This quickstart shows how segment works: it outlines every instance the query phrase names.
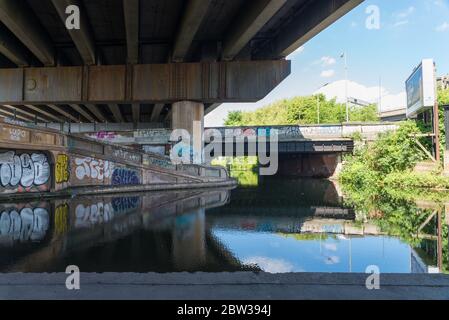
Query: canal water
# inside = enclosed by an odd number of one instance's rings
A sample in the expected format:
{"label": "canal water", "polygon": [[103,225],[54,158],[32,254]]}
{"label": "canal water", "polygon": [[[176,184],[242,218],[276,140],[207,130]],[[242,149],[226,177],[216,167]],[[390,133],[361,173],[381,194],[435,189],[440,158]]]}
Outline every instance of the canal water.
{"label": "canal water", "polygon": [[[346,204],[338,185],[328,180],[258,177],[241,178],[241,186],[233,190],[181,191],[82,197],[21,203],[0,203],[0,272],[64,272],[68,265],[77,265],[82,272],[168,272],[195,271],[216,272],[249,270],[275,273],[296,272],[365,272],[368,266],[376,266],[380,272],[401,273],[433,272],[447,267],[447,238],[437,237],[438,213],[430,218],[424,226],[418,225],[419,233],[408,223],[403,224],[387,219],[367,219],[364,214]],[[443,260],[438,256],[444,246]],[[417,212],[402,212],[406,215]]]}

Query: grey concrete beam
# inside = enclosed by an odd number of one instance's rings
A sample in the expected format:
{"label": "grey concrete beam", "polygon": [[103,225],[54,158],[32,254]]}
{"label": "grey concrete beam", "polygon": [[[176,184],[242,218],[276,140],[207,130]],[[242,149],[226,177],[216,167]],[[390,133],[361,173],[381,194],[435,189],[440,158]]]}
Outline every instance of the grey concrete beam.
{"label": "grey concrete beam", "polygon": [[[93,65],[96,63],[95,44],[94,39],[88,19],[85,10],[80,10],[80,29],[67,29],[85,64],[89,65]],[[66,12],[66,8],[70,5],[75,5],[79,7],[77,8],[82,8],[82,5],[79,0],[52,0],[52,2],[63,22],[65,24],[68,15]]]}
{"label": "grey concrete beam", "polygon": [[281,28],[277,37],[270,45],[274,45],[274,54],[280,57],[285,57],[292,53],[297,49],[336,21],[365,0],[316,0],[310,1],[306,8],[300,12],[298,16],[294,17],[291,22]]}
{"label": "grey concrete beam", "polygon": [[28,105],[28,104],[23,106],[30,109],[36,112],[37,113],[42,115],[48,118],[57,122],[64,122],[64,120],[45,110],[44,109],[42,106],[38,107],[40,106]]}
{"label": "grey concrete beam", "polygon": [[39,116],[35,113],[29,112],[23,109],[23,107],[19,106],[3,105],[4,108],[8,109],[13,111],[16,110],[25,116],[33,119],[37,119],[39,121],[48,122],[50,121],[46,118]]}
{"label": "grey concrete beam", "polygon": [[207,12],[211,0],[189,0],[177,34],[173,49],[172,60],[175,62],[183,62],[186,56],[194,38]]}
{"label": "grey concrete beam", "polygon": [[112,113],[116,122],[122,123],[126,122],[121,112],[118,104],[108,104],[108,106]]}
{"label": "grey concrete beam", "polygon": [[127,59],[128,63],[133,64],[137,64],[139,59],[139,0],[123,0],[124,16],[126,32],[127,48]]}
{"label": "grey concrete beam", "polygon": [[23,47],[18,43],[16,39],[9,35],[5,27],[0,24],[0,53],[2,54],[11,61],[15,64],[20,67],[25,67],[30,65],[29,58]]}
{"label": "grey concrete beam", "polygon": [[77,104],[70,104],[70,108],[71,107],[77,112],[89,121],[92,122],[96,122],[95,118],[91,116],[88,112],[83,109],[83,107]]}
{"label": "grey concrete beam", "polygon": [[32,13],[31,9],[25,4],[25,1],[20,1],[0,0],[0,21],[22,42],[44,65],[49,66],[55,65],[55,55],[51,39],[36,17]]}
{"label": "grey concrete beam", "polygon": [[132,111],[133,121],[136,125],[139,121],[140,123],[140,104],[132,104]]}
{"label": "grey concrete beam", "polygon": [[224,43],[223,54],[223,60],[232,60],[250,41],[279,10],[288,0],[253,0],[248,3],[248,7],[245,8],[238,19],[236,19],[237,23],[232,26]]}
{"label": "grey concrete beam", "polygon": [[102,122],[108,122],[108,120],[104,115],[103,113],[97,105],[91,104],[85,104],[86,108],[95,115],[96,118]]}
{"label": "grey concrete beam", "polygon": [[77,123],[81,121],[74,116],[68,112],[64,110],[61,106],[58,106],[51,104],[46,105],[51,109],[60,114],[66,118],[76,123]]}
{"label": "grey concrete beam", "polygon": [[153,107],[151,117],[151,122],[157,122],[159,118],[163,108],[166,105],[162,104],[155,104]]}

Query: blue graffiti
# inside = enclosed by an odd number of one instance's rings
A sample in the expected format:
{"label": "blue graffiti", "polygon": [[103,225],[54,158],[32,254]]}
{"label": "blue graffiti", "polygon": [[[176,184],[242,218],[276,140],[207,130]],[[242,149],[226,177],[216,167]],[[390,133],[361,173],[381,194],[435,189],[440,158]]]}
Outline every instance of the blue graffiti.
{"label": "blue graffiti", "polygon": [[138,208],[140,202],[140,198],[138,197],[121,197],[117,198],[113,198],[111,202],[113,208],[115,213],[126,213],[130,211],[134,210]]}
{"label": "blue graffiti", "polygon": [[112,178],[112,184],[115,185],[136,185],[140,184],[140,182],[139,173],[136,171],[124,168],[118,168],[113,171]]}

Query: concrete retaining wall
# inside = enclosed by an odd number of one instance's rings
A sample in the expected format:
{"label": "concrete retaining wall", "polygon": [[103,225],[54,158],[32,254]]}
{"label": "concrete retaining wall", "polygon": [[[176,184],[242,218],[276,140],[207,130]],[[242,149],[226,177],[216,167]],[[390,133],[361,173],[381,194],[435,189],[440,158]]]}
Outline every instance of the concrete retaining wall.
{"label": "concrete retaining wall", "polygon": [[6,194],[60,191],[71,187],[94,186],[121,186],[159,184],[170,184],[219,180],[226,180],[229,176],[224,168],[197,166],[177,166],[172,164],[168,158],[137,151],[133,149],[100,142],[85,138],[64,134],[53,130],[32,128],[8,123],[0,123],[0,194]]}

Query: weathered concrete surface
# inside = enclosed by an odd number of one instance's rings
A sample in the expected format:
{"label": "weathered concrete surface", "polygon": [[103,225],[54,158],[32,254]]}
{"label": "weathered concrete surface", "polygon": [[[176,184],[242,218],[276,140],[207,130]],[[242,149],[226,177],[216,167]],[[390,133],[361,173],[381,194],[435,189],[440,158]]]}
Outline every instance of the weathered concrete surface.
{"label": "weathered concrete surface", "polygon": [[184,183],[164,184],[141,185],[129,186],[113,186],[79,187],[62,190],[55,192],[29,193],[5,194],[0,197],[0,203],[3,202],[34,199],[45,199],[70,197],[97,194],[101,194],[105,195],[110,194],[135,193],[158,191],[192,190],[198,189],[233,188],[237,187],[238,183],[237,180],[231,178],[225,181],[195,182]]}
{"label": "weathered concrete surface", "polygon": [[81,274],[80,290],[67,290],[65,286],[66,274],[62,273],[54,274],[0,274],[0,299],[7,299],[175,299],[202,300],[225,299],[250,300],[261,299],[378,299],[416,299],[449,300],[449,276],[438,274],[380,274],[380,290],[368,290],[365,286],[367,274],[347,274],[301,273],[277,274],[242,272],[235,273],[175,273],[165,274],[149,273],[145,274],[127,273]]}

